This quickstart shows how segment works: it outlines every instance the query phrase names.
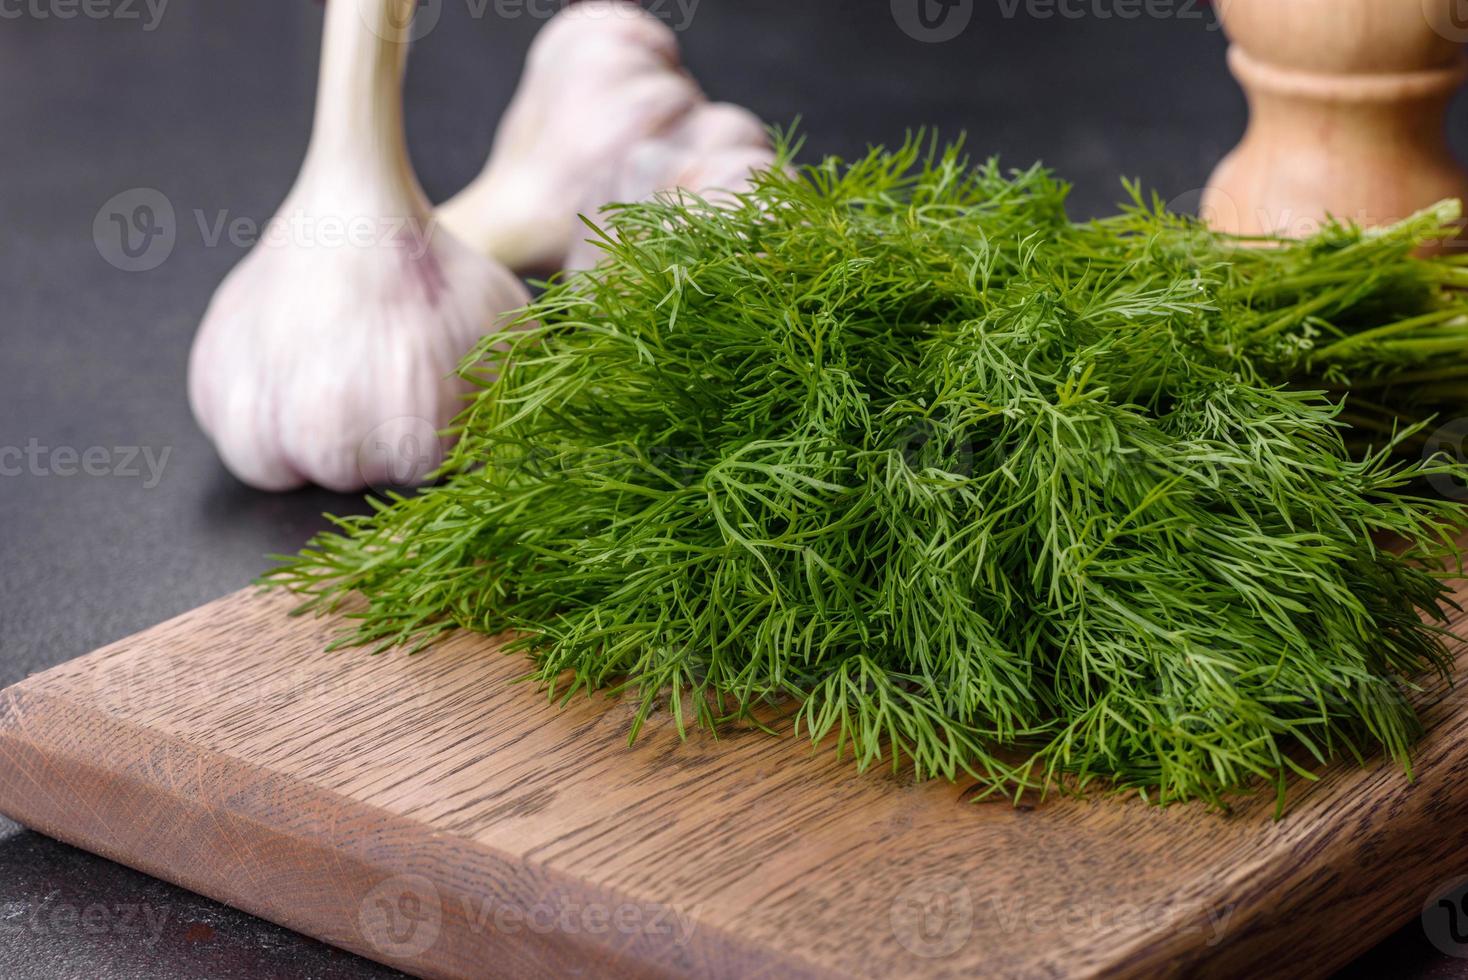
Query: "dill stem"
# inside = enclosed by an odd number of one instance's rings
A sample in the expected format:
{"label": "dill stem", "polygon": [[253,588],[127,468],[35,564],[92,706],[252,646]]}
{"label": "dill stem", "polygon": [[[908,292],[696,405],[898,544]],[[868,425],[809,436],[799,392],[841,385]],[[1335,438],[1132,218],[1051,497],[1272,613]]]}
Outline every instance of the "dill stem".
{"label": "dill stem", "polygon": [[[1325,359],[1338,358],[1353,349],[1376,342],[1383,338],[1413,331],[1426,326],[1454,321],[1458,321],[1457,326],[1468,327],[1468,317],[1460,307],[1447,307],[1353,334],[1335,342],[1317,352],[1316,356]],[[1424,343],[1436,343],[1438,338],[1424,339]]]}

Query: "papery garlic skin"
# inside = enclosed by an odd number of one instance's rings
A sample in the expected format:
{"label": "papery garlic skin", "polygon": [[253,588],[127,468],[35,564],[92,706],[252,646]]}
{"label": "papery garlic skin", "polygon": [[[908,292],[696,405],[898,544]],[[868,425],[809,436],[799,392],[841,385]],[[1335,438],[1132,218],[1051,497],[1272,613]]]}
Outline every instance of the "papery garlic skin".
{"label": "papery garlic skin", "polygon": [[[518,279],[447,235],[431,232],[365,248],[259,246],[226,278],[211,303],[191,353],[189,395],[194,414],[230,470],[244,482],[264,490],[287,490],[312,482],[342,492],[414,482],[426,474],[405,472],[403,458],[367,445],[369,435],[396,447],[403,438],[423,439],[424,430],[444,429],[463,406],[468,385],[453,374],[461,359],[495,323],[492,315],[521,305],[529,299]],[[424,445],[415,454],[425,459],[434,454]]]}
{"label": "papery garlic skin", "polygon": [[237,478],[262,490],[288,490],[311,482],[343,492],[415,482],[441,447],[418,445],[415,460],[400,459],[410,440],[436,439],[461,408],[468,384],[454,374],[461,360],[482,336],[504,324],[504,315],[529,301],[524,285],[506,269],[439,229],[409,163],[402,126],[401,81],[414,0],[334,0],[327,7],[315,126],[301,174],[262,239],[219,286],[205,314],[189,358],[189,399],[195,416]]}
{"label": "papery garlic skin", "polygon": [[[561,268],[569,250],[587,234],[578,216],[594,188],[639,142],[670,130],[705,100],[697,85],[680,67],[677,41],[673,31],[646,10],[623,0],[587,0],[557,13],[533,41],[520,85],[497,130],[493,149],[484,170],[470,185],[438,209],[443,226],[475,248],[517,270],[545,272]],[[592,212],[611,199],[595,201]]]}
{"label": "papery garlic skin", "polygon": [[[776,161],[764,124],[750,111],[727,103],[705,103],[695,108],[666,133],[639,142],[612,168],[606,169],[589,189],[579,211],[596,222],[598,211],[609,202],[647,200],[660,192],[683,188],[711,202],[725,201],[748,187],[752,172],[770,168]],[[566,269],[584,269],[594,266],[603,252],[583,225],[583,233],[570,248],[563,262]]]}

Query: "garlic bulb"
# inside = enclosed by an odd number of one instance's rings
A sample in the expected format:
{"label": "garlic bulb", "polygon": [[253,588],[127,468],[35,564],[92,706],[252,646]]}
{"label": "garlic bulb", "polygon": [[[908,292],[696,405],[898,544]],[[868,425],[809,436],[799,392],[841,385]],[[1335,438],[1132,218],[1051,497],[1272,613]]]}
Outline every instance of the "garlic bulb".
{"label": "garlic bulb", "polygon": [[260,489],[285,490],[312,482],[340,491],[418,482],[443,449],[437,432],[458,413],[466,384],[453,375],[456,365],[478,340],[529,298],[524,286],[508,270],[439,229],[409,163],[403,126],[401,85],[415,0],[334,0],[326,6],[321,69],[312,136],[300,175],[261,240],[227,277],[212,298],[190,353],[189,396],[194,415],[234,475]]}
{"label": "garlic bulb", "polygon": [[[581,212],[593,218],[607,202],[647,200],[659,192],[680,188],[693,191],[709,201],[723,201],[746,187],[751,172],[769,168],[776,160],[763,123],[747,109],[724,103],[705,103],[695,108],[666,134],[648,138],[634,145],[614,166],[600,173],[581,203]],[[602,253],[584,229],[563,260],[566,269],[591,268]]]}
{"label": "garlic bulb", "polygon": [[464,241],[520,271],[550,271],[565,267],[573,249],[585,259],[581,244],[589,233],[577,215],[594,215],[607,202],[643,198],[655,190],[678,185],[697,190],[709,185],[682,181],[729,180],[743,172],[733,157],[768,144],[757,119],[733,107],[711,107],[694,81],[680,67],[676,35],[653,15],[624,0],[587,0],[558,13],[534,40],[521,83],[498,129],[490,159],[477,179],[438,209],[441,222]]}

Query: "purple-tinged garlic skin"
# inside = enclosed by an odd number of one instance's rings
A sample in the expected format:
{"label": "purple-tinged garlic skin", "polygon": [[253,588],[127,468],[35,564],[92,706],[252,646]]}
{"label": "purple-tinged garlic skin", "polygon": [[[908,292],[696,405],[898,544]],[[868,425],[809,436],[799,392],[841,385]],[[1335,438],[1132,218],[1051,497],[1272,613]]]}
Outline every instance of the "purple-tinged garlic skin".
{"label": "purple-tinged garlic skin", "polygon": [[[518,278],[446,234],[431,231],[367,247],[311,248],[259,245],[229,274],[211,302],[191,353],[189,394],[195,417],[214,441],[227,467],[244,482],[264,490],[288,490],[311,482],[340,492],[404,484],[413,460],[402,459],[402,451],[415,450],[414,459],[436,456],[442,448],[404,444],[447,426],[463,405],[468,386],[453,371],[483,335],[497,328],[494,316],[529,300]],[[389,448],[369,446],[369,436]]]}
{"label": "purple-tinged garlic skin", "polygon": [[312,483],[343,492],[417,482],[444,448],[439,434],[461,409],[468,384],[455,374],[460,361],[484,335],[500,328],[529,297],[518,277],[438,227],[408,160],[402,124],[401,83],[413,0],[338,0],[327,6],[315,125],[301,175],[261,239],[218,288],[204,316],[189,359],[189,399],[196,418],[231,472],[250,486],[279,492]]}

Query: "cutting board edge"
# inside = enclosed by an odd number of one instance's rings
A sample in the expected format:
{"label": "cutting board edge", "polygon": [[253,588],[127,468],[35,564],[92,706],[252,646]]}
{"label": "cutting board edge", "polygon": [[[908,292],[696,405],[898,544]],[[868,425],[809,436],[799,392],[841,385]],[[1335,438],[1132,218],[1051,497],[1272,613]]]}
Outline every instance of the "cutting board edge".
{"label": "cutting board edge", "polygon": [[[1468,755],[1456,756],[1449,749],[1456,740],[1468,741],[1468,714],[1455,709],[1438,723],[1420,763],[1421,785],[1409,788],[1399,769],[1374,764],[1344,780],[1332,769],[1323,782],[1293,806],[1283,826],[1304,832],[1283,834],[1316,861],[1311,874],[1299,874],[1292,862],[1231,867],[1220,881],[1220,894],[1239,905],[1238,931],[1214,948],[1182,935],[1129,936],[1126,942],[1089,947],[1062,940],[1058,949],[1028,961],[1058,970],[1083,964],[1086,973],[1129,976],[1186,968],[1211,976],[1247,964],[1273,975],[1299,968],[1297,956],[1309,950],[1313,964],[1342,965],[1415,914],[1429,881],[1444,876],[1443,856],[1468,852],[1468,822],[1448,820],[1464,825],[1455,836],[1443,833],[1445,817],[1461,817],[1468,805]],[[32,773],[57,771],[48,761],[61,758],[72,780],[106,780],[115,793],[146,791],[168,797],[178,796],[156,772],[145,779],[121,775],[82,750],[77,733],[89,725],[118,728],[131,738],[148,738],[158,752],[181,751],[201,765],[210,760],[237,763],[233,756],[180,742],[168,735],[113,716],[96,706],[98,690],[89,674],[114,657],[152,663],[173,645],[159,639],[166,627],[201,630],[239,614],[242,603],[283,614],[290,604],[247,588],[0,691],[0,809],[43,832],[372,958],[393,963],[376,950],[355,947],[321,928],[240,895],[227,880],[217,889],[150,858],[136,840],[127,855],[106,843],[117,837],[75,831],[78,811],[87,807],[82,793],[69,808],[36,795]],[[779,947],[737,939],[737,932],[700,922],[700,957],[738,973],[785,956],[780,975],[810,975],[830,965],[812,966]],[[1386,878],[1392,890],[1363,896],[1355,878],[1343,872],[1385,840],[1387,845],[1417,842],[1416,869],[1398,879]],[[1353,825],[1373,842],[1333,833],[1327,841],[1316,840],[1308,828],[1321,821],[1320,812],[1365,794],[1374,798]],[[1287,920],[1301,913],[1319,918],[1325,897],[1371,902],[1368,915],[1340,916],[1303,934]],[[56,708],[44,732],[24,726],[11,707],[16,695],[32,700],[51,698]],[[340,843],[325,838],[316,843],[317,864],[324,867],[340,862]],[[353,901],[337,902],[333,916],[318,910],[326,924],[352,918]],[[370,804],[350,801],[354,813],[404,819]],[[564,962],[565,951],[547,947],[540,973]],[[542,872],[586,888],[577,876],[542,868]],[[210,794],[166,801],[184,810]],[[393,965],[423,971],[422,960],[412,956]],[[291,786],[336,796],[299,778]],[[367,861],[367,865],[395,872],[403,865]],[[251,825],[277,831],[279,823],[255,819]],[[630,964],[645,972],[657,961],[638,960]],[[177,819],[214,820],[207,811]],[[204,638],[214,645],[227,638],[216,632]],[[1467,650],[1460,654],[1460,668],[1468,672]],[[29,767],[19,766],[11,756],[28,757]],[[1203,893],[1172,893],[1186,901]],[[502,863],[519,862],[501,854],[493,857]],[[692,972],[670,964],[664,972]],[[1281,906],[1279,891],[1293,900]],[[1313,795],[1316,806],[1299,806]]]}
{"label": "cutting board edge", "polygon": [[[528,867],[517,859],[470,841],[434,832],[412,834],[408,819],[305,783],[29,688],[39,674],[0,691],[0,813],[43,834],[338,947],[429,980],[480,977],[485,962],[513,963],[514,975],[560,977],[565,967],[593,965],[602,977],[682,976],[697,970],[708,976],[774,975],[796,978],[831,975],[782,951],[752,946],[707,923],[697,922],[685,948],[658,941],[617,945],[590,934],[523,928],[508,936],[473,918],[483,894],[439,873],[444,868],[463,869],[482,880],[515,881],[522,893],[532,889],[539,904],[571,896],[613,910],[628,900],[552,869]],[[331,869],[334,894],[324,902],[282,904],[260,898],[281,892],[249,886],[252,876],[241,867],[213,860],[190,860],[185,842],[209,837],[247,839],[263,835],[277,839],[285,851],[261,858],[258,846],[247,852],[254,866],[289,883],[305,869]],[[407,894],[438,899],[438,939],[426,950],[396,948],[391,936],[373,937],[394,923],[365,921],[361,909],[374,894],[395,883],[407,884]],[[277,796],[283,787],[317,802],[334,815],[329,823],[338,835],[350,827],[357,837],[347,840],[310,831],[288,834],[249,805]],[[109,730],[111,746],[140,739],[149,746],[144,758],[169,760],[168,772],[143,773],[85,757],[67,739],[81,721]],[[179,756],[201,775],[212,765],[245,782],[218,781],[214,792],[178,792]],[[134,793],[147,821],[122,820],[105,828],[95,800],[125,798]],[[367,845],[385,829],[436,843],[431,853],[401,854]],[[349,933],[334,927],[343,921],[355,924]],[[126,640],[90,655],[106,653]]]}

